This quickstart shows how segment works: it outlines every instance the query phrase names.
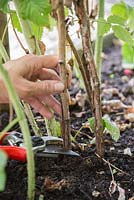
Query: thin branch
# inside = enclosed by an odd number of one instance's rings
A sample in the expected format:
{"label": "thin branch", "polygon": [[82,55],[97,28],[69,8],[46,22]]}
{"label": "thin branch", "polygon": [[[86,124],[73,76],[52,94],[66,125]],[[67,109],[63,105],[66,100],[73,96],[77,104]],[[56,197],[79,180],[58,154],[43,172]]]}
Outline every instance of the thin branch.
{"label": "thin branch", "polygon": [[19,38],[17,33],[14,27],[12,16],[12,14],[10,14],[10,17],[13,30],[16,37],[21,47],[25,52],[27,54],[29,54],[29,50],[24,47],[20,39]]}
{"label": "thin branch", "polygon": [[[69,44],[72,50],[77,62],[83,78],[87,93],[90,91],[90,87],[87,77],[86,71],[85,71],[83,63],[81,58],[76,48],[75,47],[75,46],[68,32],[68,29],[66,32],[66,37]],[[88,96],[90,99],[90,94]],[[90,100],[91,102],[91,99]]]}
{"label": "thin branch", "polygon": [[126,172],[125,172],[114,165],[105,159],[100,157],[96,152],[95,154],[96,156],[101,159],[106,163],[118,171],[129,176],[130,176],[130,174]]}

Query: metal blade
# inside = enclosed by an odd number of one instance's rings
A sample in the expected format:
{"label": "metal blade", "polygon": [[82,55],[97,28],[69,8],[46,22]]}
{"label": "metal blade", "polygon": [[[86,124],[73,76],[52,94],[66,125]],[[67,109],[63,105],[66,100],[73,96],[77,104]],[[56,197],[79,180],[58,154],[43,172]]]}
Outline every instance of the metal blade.
{"label": "metal blade", "polygon": [[44,151],[40,151],[35,154],[40,157],[40,156],[43,157],[58,157],[59,155],[74,156],[79,156],[79,154],[71,150],[67,150],[67,151],[62,148],[61,146],[55,145],[48,145],[46,146]]}

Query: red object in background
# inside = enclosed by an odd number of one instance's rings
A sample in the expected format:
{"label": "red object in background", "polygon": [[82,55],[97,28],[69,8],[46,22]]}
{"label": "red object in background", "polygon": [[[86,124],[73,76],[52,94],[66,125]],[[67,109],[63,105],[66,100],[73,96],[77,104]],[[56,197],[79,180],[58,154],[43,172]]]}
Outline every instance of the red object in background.
{"label": "red object in background", "polygon": [[123,75],[130,76],[132,74],[132,70],[130,69],[124,69],[123,73],[125,74]]}

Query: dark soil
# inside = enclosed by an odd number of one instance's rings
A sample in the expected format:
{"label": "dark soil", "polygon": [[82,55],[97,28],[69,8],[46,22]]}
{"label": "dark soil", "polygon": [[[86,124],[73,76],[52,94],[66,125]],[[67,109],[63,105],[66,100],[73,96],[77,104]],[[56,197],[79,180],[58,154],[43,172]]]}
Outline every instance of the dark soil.
{"label": "dark soil", "polygon": [[[79,152],[80,156],[75,158],[62,156],[55,158],[35,158],[36,162],[36,195],[35,199],[38,200],[40,195],[42,194],[44,200],[97,200],[95,199],[104,200],[128,200],[133,197],[134,199],[134,129],[133,122],[131,122],[130,126],[121,131],[121,136],[118,142],[114,142],[109,135],[105,136],[105,159],[118,168],[118,169],[109,166],[104,160],[102,161],[95,155],[95,145],[87,145],[84,151],[79,147],[78,149],[78,143],[89,143],[90,139],[93,135],[90,131],[88,127],[81,130],[80,134],[77,138],[77,146],[73,146],[75,151]],[[119,94],[112,94],[102,95],[102,100],[121,99],[120,94],[125,95],[124,96],[123,103],[132,105],[134,94],[128,86],[128,81],[134,76],[132,75],[124,77],[123,70],[121,64],[121,51],[119,46],[113,46],[106,51],[107,59],[103,61],[102,74],[102,89],[117,88],[119,92]],[[6,168],[7,174],[7,182],[5,191],[0,194],[0,200],[26,200],[27,184],[27,176],[26,163],[21,163],[10,159]],[[86,122],[89,117],[91,117],[91,112],[88,104],[85,100],[81,107],[79,103],[74,106],[70,106],[72,136],[81,127],[83,122]],[[130,122],[126,120],[122,114],[122,110],[116,110],[109,112],[104,109],[102,114],[108,114],[111,119],[117,121],[121,121],[122,124],[129,124]],[[110,185],[112,180],[111,167],[113,171],[114,180],[119,187],[125,192],[125,198],[119,197],[120,193],[118,189],[112,194],[110,192]],[[76,86],[78,82],[74,76],[72,83],[72,87],[70,90],[71,96],[74,97],[80,90],[78,85]],[[8,121],[9,113],[2,113],[0,119],[0,129],[2,129]],[[132,155],[124,155],[124,148],[130,148]],[[41,128],[45,131],[44,126],[44,122],[37,120]],[[18,125],[13,129],[19,130]],[[41,118],[38,114],[38,119]],[[84,95],[83,90],[82,93]]]}

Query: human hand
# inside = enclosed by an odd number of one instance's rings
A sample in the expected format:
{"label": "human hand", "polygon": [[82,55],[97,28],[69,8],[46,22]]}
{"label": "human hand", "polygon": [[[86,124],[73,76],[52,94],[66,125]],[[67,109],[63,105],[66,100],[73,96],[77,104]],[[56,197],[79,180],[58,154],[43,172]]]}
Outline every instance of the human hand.
{"label": "human hand", "polygon": [[[64,86],[56,72],[52,69],[56,69],[58,65],[58,58],[55,56],[38,56],[30,54],[25,56],[24,56],[16,60],[13,60],[6,63],[4,65],[8,72],[19,97],[27,103],[28,103],[36,110],[49,119],[53,117],[53,113],[50,110],[50,108],[59,114],[61,114],[61,108],[60,104],[53,96],[53,94],[60,93],[64,90]],[[1,77],[0,78],[0,103],[4,103],[9,102],[9,99],[8,94]]]}

